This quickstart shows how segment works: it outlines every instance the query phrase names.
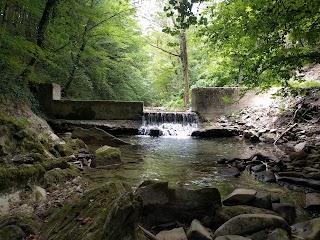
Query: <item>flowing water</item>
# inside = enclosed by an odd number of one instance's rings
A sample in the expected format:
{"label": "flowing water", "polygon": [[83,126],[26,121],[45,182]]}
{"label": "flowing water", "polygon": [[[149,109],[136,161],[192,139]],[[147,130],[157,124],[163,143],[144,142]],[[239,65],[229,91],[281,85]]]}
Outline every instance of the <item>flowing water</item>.
{"label": "flowing water", "polygon": [[144,112],[142,119],[142,125],[139,131],[141,135],[149,135],[151,130],[159,130],[159,135],[164,136],[176,136],[183,137],[190,136],[193,131],[198,129],[200,124],[199,125],[199,120],[197,114],[192,112]]}

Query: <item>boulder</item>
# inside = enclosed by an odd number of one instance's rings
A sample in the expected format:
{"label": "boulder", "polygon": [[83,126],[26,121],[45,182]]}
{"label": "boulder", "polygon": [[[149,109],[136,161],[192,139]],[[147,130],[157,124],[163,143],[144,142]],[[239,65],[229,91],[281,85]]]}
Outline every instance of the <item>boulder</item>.
{"label": "boulder", "polygon": [[301,142],[295,145],[294,148],[295,152],[299,152],[303,150],[304,150],[304,149],[306,146],[307,142],[305,141],[303,142]]}
{"label": "boulder", "polygon": [[256,172],[260,172],[266,170],[266,165],[264,164],[258,164],[260,165],[256,165],[251,167],[251,171]]}
{"label": "boulder", "polygon": [[303,160],[307,158],[308,157],[308,153],[306,153],[306,152],[302,150],[303,151],[298,152],[294,152],[290,153],[289,157],[290,157],[291,160]]}
{"label": "boulder", "polygon": [[224,236],[220,236],[215,238],[214,240],[253,240],[250,238],[248,238],[237,235],[228,235]]}
{"label": "boulder", "polygon": [[181,226],[180,228],[176,228],[171,230],[163,231],[159,232],[156,236],[159,240],[187,240],[187,237],[185,232],[183,228]]}
{"label": "boulder", "polygon": [[270,233],[268,235],[266,239],[267,240],[290,240],[290,236],[289,235],[284,229],[278,228],[276,229],[275,229]]}
{"label": "boulder", "polygon": [[246,237],[250,238],[248,239],[257,240],[290,240],[289,234],[285,230],[280,228],[277,228],[271,231],[267,229],[263,230],[262,230]]}
{"label": "boulder", "polygon": [[188,230],[187,233],[188,240],[212,240],[212,236],[208,230],[201,224],[199,220],[195,219],[194,219],[191,224],[191,225]]}
{"label": "boulder", "polygon": [[197,130],[193,132],[192,132],[191,136],[195,137],[204,138],[217,138],[230,137],[237,136],[239,135],[239,131],[233,128],[206,128],[208,129]]}
{"label": "boulder", "polygon": [[320,239],[320,218],[316,218],[308,221],[297,223],[291,226],[293,235],[297,236],[300,239],[309,240],[313,240]]}
{"label": "boulder", "polygon": [[259,140],[259,138],[258,133],[252,130],[246,130],[243,132],[243,136],[248,139],[250,139],[251,142],[258,142]]}
{"label": "boulder", "polygon": [[228,167],[226,168],[222,168],[218,170],[218,173],[222,175],[222,176],[229,177],[239,177],[240,175],[240,170],[239,172],[238,168],[234,167]]}
{"label": "boulder", "polygon": [[162,134],[160,130],[161,129],[150,129],[149,131],[149,135],[155,137],[161,136]]}
{"label": "boulder", "polygon": [[206,216],[209,215],[213,216],[217,209],[221,207],[221,199],[219,191],[215,188],[189,189],[180,187],[172,189],[168,187],[168,182],[162,182],[148,181],[143,183],[137,188],[136,193],[142,197],[144,206],[142,222],[144,226],[149,227],[175,221],[177,220],[181,222],[190,224],[194,218],[201,219]]}
{"label": "boulder", "polygon": [[237,205],[239,206],[224,206],[219,209],[216,213],[214,219],[214,227],[217,228],[232,218],[239,215],[244,214],[267,214],[276,215],[276,213],[270,210],[249,206],[241,205]]}
{"label": "boulder", "polygon": [[310,211],[320,211],[320,194],[318,193],[307,193],[306,196],[306,206],[305,208]]}
{"label": "boulder", "polygon": [[294,221],[296,217],[296,210],[294,205],[287,203],[273,203],[272,206],[272,210],[278,214],[278,215],[282,217],[290,224],[294,223]]}
{"label": "boulder", "polygon": [[271,195],[266,193],[258,192],[257,193],[251,205],[258,208],[272,209],[272,206]]}
{"label": "boulder", "polygon": [[277,177],[277,181],[280,182],[284,182],[300,186],[305,187],[306,187],[317,190],[320,189],[320,181],[316,180],[308,179],[299,178],[295,177],[279,177],[281,176]]}
{"label": "boulder", "polygon": [[133,194],[132,189],[129,185],[122,183],[108,182],[108,183],[86,193],[83,197],[65,205],[45,224],[40,235],[40,239],[53,239],[58,240],[71,239],[75,240],[86,239],[93,239],[98,240],[107,239],[114,240],[119,239],[134,240],[138,239],[137,227],[140,219],[143,206],[142,201],[137,195]]}
{"label": "boulder", "polygon": [[277,138],[277,134],[276,133],[272,133],[268,132],[267,133],[263,133],[259,138],[260,141],[268,143],[273,143],[275,142]]}
{"label": "boulder", "polygon": [[269,170],[265,170],[267,171],[257,172],[255,175],[256,178],[263,182],[267,183],[271,183],[276,182],[276,178],[273,172]]}
{"label": "boulder", "polygon": [[0,239],[5,239],[16,240],[25,239],[27,237],[23,230],[18,226],[14,225],[6,225],[8,226],[1,227],[0,230]]}
{"label": "boulder", "polygon": [[73,130],[72,134],[72,138],[78,138],[84,141],[86,144],[95,146],[100,147],[98,146],[108,145],[114,147],[116,147],[124,145],[130,145],[130,143],[128,143],[120,139],[119,139],[103,130],[95,127],[87,129],[80,128],[78,127]]}
{"label": "boulder", "polygon": [[229,220],[219,227],[215,232],[213,237],[223,236],[228,235],[237,235],[246,236],[267,229],[273,229],[280,228],[285,230],[289,234],[291,234],[291,230],[289,225],[284,219],[280,217],[275,215],[265,214],[241,214]]}
{"label": "boulder", "polygon": [[19,215],[20,216],[5,216],[0,219],[0,239],[7,240],[19,240],[24,239],[30,235],[35,233],[36,231],[40,226],[40,224],[41,220],[36,217],[23,217]]}
{"label": "boulder", "polygon": [[248,203],[255,198],[256,193],[258,193],[255,190],[251,189],[235,189],[230,195],[226,197],[226,198],[223,202],[223,204],[227,206],[234,205],[243,205]]}
{"label": "boulder", "polygon": [[121,156],[120,158],[121,153],[119,148],[116,148],[108,146],[104,146],[99,148],[95,151],[94,160],[91,166],[94,167],[101,167],[118,164],[121,164]]}

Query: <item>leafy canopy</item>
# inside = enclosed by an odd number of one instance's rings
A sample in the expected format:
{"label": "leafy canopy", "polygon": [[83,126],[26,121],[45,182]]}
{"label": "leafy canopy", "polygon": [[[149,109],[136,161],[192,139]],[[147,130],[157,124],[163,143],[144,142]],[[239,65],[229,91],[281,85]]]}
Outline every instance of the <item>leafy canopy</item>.
{"label": "leafy canopy", "polygon": [[202,28],[201,34],[207,38],[207,43],[211,45],[212,51],[232,61],[232,65],[240,70],[243,78],[242,84],[251,87],[257,87],[268,88],[274,85],[289,86],[289,80],[295,76],[297,70],[309,62],[314,62],[319,63],[320,59],[320,35],[318,34],[320,30],[320,2],[311,0],[300,0],[296,1],[288,0],[230,0],[218,2],[209,7],[206,13],[210,20],[207,26]]}

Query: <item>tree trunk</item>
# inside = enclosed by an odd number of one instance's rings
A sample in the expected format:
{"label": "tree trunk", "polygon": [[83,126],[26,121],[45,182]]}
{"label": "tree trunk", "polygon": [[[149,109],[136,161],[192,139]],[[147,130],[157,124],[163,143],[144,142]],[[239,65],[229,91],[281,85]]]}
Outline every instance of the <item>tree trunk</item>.
{"label": "tree trunk", "polygon": [[[82,34],[81,41],[82,41],[81,44],[79,51],[77,54],[75,59],[74,60],[72,68],[69,74],[68,82],[67,83],[63,90],[63,94],[64,96],[68,96],[70,89],[70,87],[75,78],[75,74],[77,69],[78,69],[81,58],[81,56],[85,49],[87,44],[87,40],[86,37],[89,31],[90,31],[90,27],[89,26],[91,22],[91,19],[89,19],[86,24],[84,30]],[[93,0],[91,0],[91,3],[90,8],[93,9],[95,1]]]}
{"label": "tree trunk", "polygon": [[6,26],[8,21],[8,17],[9,5],[8,0],[5,0],[3,8],[2,23],[3,26]]}
{"label": "tree trunk", "polygon": [[76,71],[78,68],[80,62],[81,56],[85,49],[87,43],[86,38],[87,31],[87,27],[86,25],[84,32],[82,36],[82,43],[78,53],[77,54],[75,59],[74,60],[72,68],[69,74],[68,82],[64,88],[63,93],[64,96],[67,96],[71,85],[74,79]]}
{"label": "tree trunk", "polygon": [[180,40],[181,58],[183,72],[184,84],[184,105],[186,108],[189,104],[189,86],[188,67],[188,60],[187,47],[187,43],[185,29],[182,29],[180,33]]}
{"label": "tree trunk", "polygon": [[[45,31],[50,21],[51,13],[55,5],[57,4],[58,0],[47,0],[43,13],[37,28],[37,38],[36,43],[42,50],[44,47]],[[38,55],[37,50],[36,51],[35,56],[31,58],[27,67],[19,76],[22,81],[23,82],[29,75],[37,60],[36,56]]]}

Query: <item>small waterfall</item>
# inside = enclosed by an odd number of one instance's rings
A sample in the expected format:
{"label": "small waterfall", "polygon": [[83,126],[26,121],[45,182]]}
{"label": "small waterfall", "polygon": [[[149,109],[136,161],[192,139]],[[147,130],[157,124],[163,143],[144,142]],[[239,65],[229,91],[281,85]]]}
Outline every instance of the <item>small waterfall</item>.
{"label": "small waterfall", "polygon": [[162,136],[172,136],[185,137],[190,136],[193,131],[199,128],[199,120],[197,114],[192,112],[144,112],[142,120],[142,125],[139,131],[141,135]]}

